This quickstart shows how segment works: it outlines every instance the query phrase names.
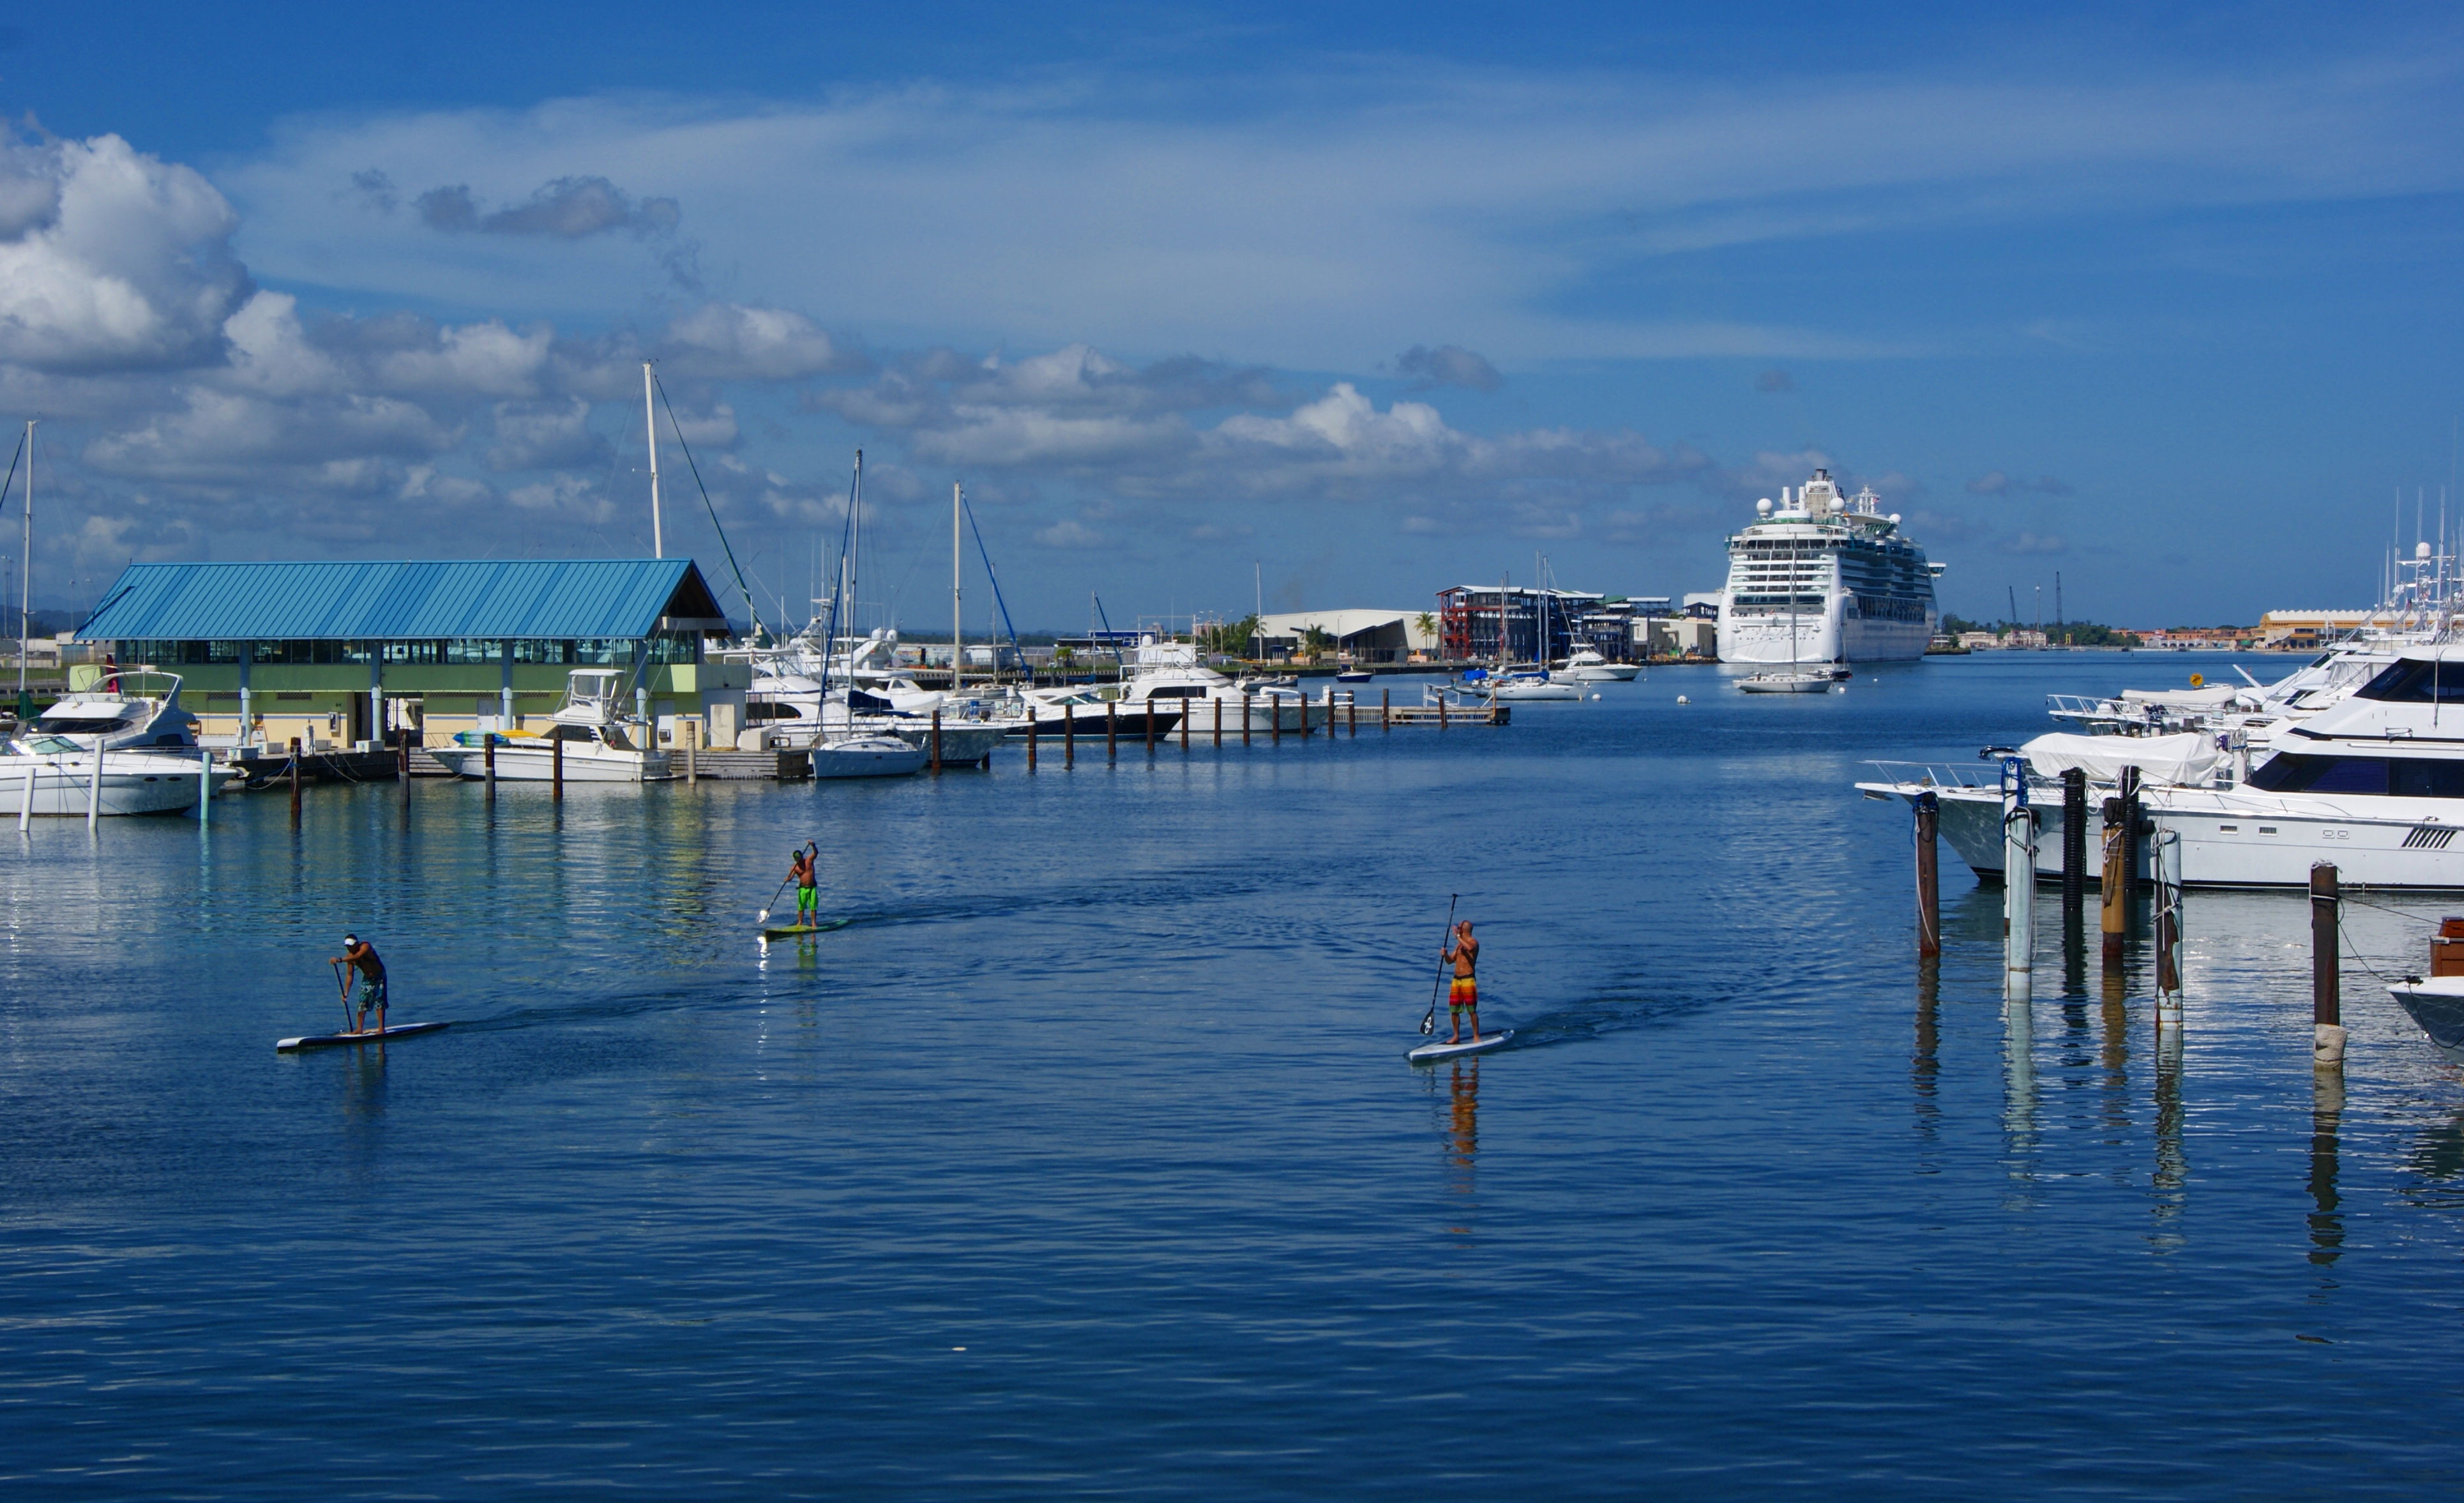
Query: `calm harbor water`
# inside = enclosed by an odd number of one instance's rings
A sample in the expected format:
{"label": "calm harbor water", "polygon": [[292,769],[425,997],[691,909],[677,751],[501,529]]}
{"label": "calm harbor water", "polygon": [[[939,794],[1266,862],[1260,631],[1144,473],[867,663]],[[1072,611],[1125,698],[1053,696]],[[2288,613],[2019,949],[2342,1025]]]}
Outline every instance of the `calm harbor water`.
{"label": "calm harbor water", "polygon": [[[2143,953],[2119,996],[2064,953],[2049,900],[2037,1002],[2017,1032],[1998,998],[1999,899],[1945,854],[1946,961],[1929,984],[1913,963],[1907,814],[1853,793],[1865,757],[1956,758],[2044,729],[2042,694],[2168,682],[2222,660],[2103,655],[1964,658],[1868,671],[1842,696],[1749,699],[1707,670],[1661,670],[1586,704],[1517,706],[1512,727],[1102,756],[875,785],[573,790],[558,811],[539,789],[430,785],[313,790],[297,832],[278,795],[221,801],[213,821],[48,821],[0,839],[0,1479],[11,1498],[730,1496],[1818,1496],[2422,1497],[2458,1482],[2464,1088],[2357,963],[2346,965],[2350,1059],[2338,1091],[2310,1069],[2306,907],[2298,897],[2190,895],[2188,1026],[2177,1056],[2156,1050]],[[1481,926],[1485,1020],[1520,1030],[1515,1048],[1435,1072],[1409,1068],[1449,892]],[[452,1018],[452,1031],[375,1050],[276,1057],[273,1041],[338,1019],[327,958],[345,927],[374,939],[396,977],[395,1021]],[[803,838],[820,841],[833,934],[761,950],[752,924]],[[2353,909],[2353,942],[2384,970],[2427,945],[2418,918]]]}

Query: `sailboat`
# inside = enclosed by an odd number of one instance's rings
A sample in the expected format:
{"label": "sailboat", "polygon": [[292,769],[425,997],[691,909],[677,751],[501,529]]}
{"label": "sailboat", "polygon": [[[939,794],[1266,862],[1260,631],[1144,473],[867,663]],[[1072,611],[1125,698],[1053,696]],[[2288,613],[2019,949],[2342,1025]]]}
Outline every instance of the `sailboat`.
{"label": "sailboat", "polygon": [[1791,653],[1789,669],[1767,671],[1749,675],[1738,681],[1739,690],[1751,694],[1818,694],[1828,692],[1834,682],[1829,671],[1815,672],[1806,670],[1798,656],[1798,600],[1797,557],[1795,540],[1792,537],[1788,564],[1788,589]]}
{"label": "sailboat", "polygon": [[[1581,700],[1585,692],[1582,683],[1571,675],[1557,674],[1536,663],[1528,667],[1504,665],[1507,650],[1505,638],[1505,586],[1501,585],[1500,669],[1489,677],[1488,694],[1493,699],[1513,701]],[[1548,615],[1551,592],[1546,583],[1535,588],[1535,659],[1546,659],[1550,643]]]}
{"label": "sailboat", "polygon": [[[923,769],[930,750],[884,731],[853,728],[851,713],[849,734],[819,736],[810,748],[811,769],[816,780],[912,775]],[[856,541],[860,536],[862,453],[858,450],[841,557],[839,587],[831,604],[831,622],[824,642],[835,642],[840,624],[838,618],[842,603],[850,602],[856,580],[854,564]],[[828,698],[830,661],[825,656],[820,689],[825,699]]]}

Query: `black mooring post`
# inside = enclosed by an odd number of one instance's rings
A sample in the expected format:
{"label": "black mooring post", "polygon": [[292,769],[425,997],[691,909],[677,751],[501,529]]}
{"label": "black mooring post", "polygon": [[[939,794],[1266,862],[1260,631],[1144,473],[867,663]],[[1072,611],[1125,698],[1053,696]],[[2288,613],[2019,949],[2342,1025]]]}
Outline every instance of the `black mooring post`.
{"label": "black mooring post", "polygon": [[1918,913],[1918,952],[1921,958],[1938,957],[1942,952],[1939,917],[1938,833],[1939,803],[1937,794],[1928,791],[1919,795],[1915,807],[1916,872]]}
{"label": "black mooring post", "polygon": [[2083,916],[2088,813],[2085,771],[2074,767],[2063,774],[2062,915],[2066,933],[2079,927]]}

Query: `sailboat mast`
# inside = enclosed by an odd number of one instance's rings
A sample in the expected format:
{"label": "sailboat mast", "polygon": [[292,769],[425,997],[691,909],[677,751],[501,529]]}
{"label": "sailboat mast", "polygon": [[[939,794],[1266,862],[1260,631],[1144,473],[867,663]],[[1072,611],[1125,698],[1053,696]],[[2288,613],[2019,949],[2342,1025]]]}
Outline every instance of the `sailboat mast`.
{"label": "sailboat mast", "polygon": [[961,607],[961,564],[960,538],[962,489],[959,483],[953,481],[953,586],[952,594],[953,613],[952,693],[955,697],[961,682],[963,628]]}
{"label": "sailboat mast", "polygon": [[18,694],[18,711],[21,720],[32,719],[28,679],[28,638],[31,628],[31,577],[33,453],[35,423],[31,420],[27,423],[26,448],[27,452],[21,575]]}
{"label": "sailboat mast", "polygon": [[646,436],[649,455],[650,495],[653,528],[654,558],[664,559],[658,468],[658,447],[655,431],[653,398],[653,364],[646,360],[643,364],[645,386]]}

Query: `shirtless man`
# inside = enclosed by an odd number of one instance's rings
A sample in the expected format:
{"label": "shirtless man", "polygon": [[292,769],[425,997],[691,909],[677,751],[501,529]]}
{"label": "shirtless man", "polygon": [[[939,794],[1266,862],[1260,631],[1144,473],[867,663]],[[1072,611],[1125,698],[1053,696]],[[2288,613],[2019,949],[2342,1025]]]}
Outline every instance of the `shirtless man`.
{"label": "shirtless man", "polygon": [[1470,919],[1458,922],[1441,954],[1441,961],[1451,962],[1455,970],[1448,999],[1450,1028],[1449,1044],[1462,1042],[1461,1028],[1463,1016],[1468,1013],[1471,1025],[1471,1041],[1477,1043],[1480,1038],[1477,1006],[1476,966],[1479,948]]}
{"label": "shirtless man", "polygon": [[345,955],[332,959],[329,963],[346,963],[361,974],[357,1000],[358,1015],[356,1032],[367,1032],[367,1013],[372,1006],[377,1011],[377,1030],[382,1032],[385,1027],[388,986],[385,968],[372,946],[351,934],[346,934],[343,940]]}
{"label": "shirtless man", "polygon": [[798,910],[797,924],[803,926],[817,924],[818,891],[815,865],[817,846],[809,840],[804,847],[793,853],[790,876],[797,886]]}

